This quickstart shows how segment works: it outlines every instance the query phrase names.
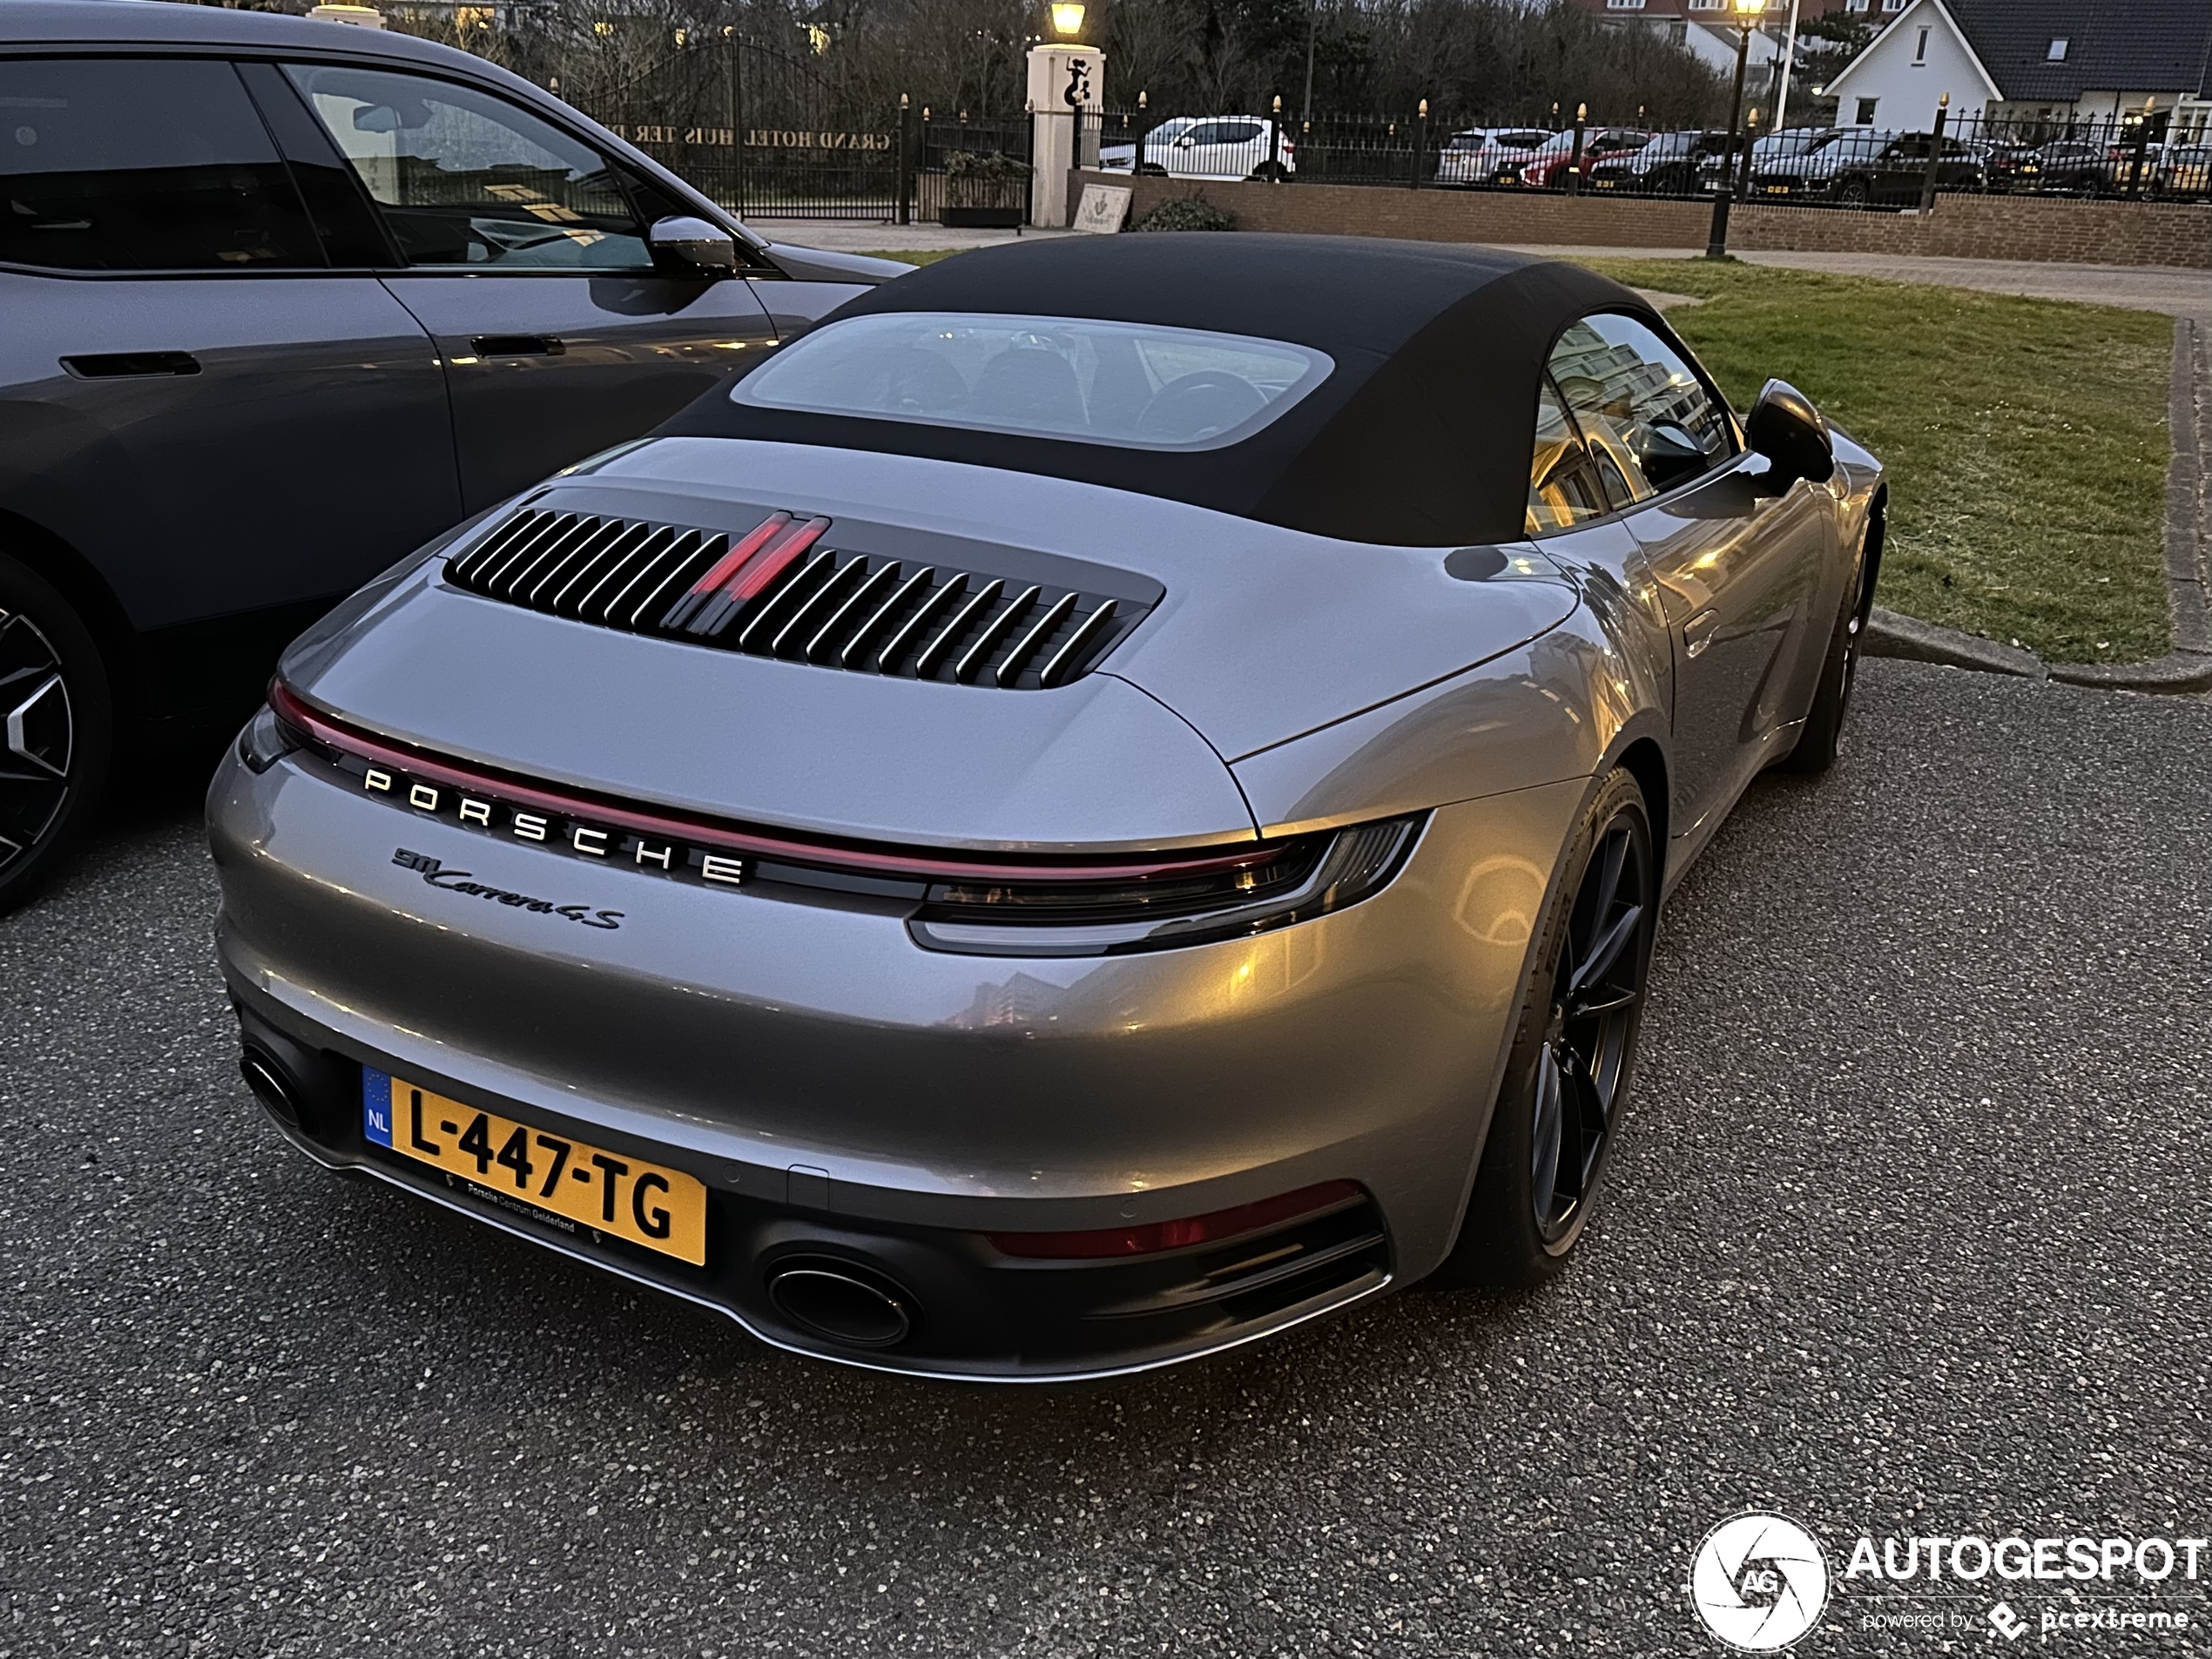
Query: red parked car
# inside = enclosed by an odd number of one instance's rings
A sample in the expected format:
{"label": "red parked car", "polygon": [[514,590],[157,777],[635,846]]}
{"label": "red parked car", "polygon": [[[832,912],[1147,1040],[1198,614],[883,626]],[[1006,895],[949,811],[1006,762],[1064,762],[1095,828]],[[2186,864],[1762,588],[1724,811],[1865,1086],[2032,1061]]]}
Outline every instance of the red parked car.
{"label": "red parked car", "polygon": [[[1571,130],[1554,135],[1518,167],[1518,182],[1532,188],[1549,188],[1565,184],[1564,172],[1574,155],[1575,134]],[[1587,127],[1583,132],[1582,151],[1584,168],[1598,158],[1639,151],[1655,136],[1645,131],[1604,127]],[[1501,183],[1515,182],[1501,170],[1497,179]]]}

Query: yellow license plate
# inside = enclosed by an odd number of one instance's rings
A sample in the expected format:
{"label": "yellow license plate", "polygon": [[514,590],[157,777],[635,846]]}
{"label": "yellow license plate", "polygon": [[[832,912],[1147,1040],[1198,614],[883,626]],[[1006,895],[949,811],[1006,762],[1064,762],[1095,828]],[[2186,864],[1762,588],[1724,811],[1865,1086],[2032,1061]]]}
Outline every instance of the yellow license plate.
{"label": "yellow license plate", "polygon": [[705,1187],[698,1179],[682,1172],[622,1156],[462,1104],[401,1078],[364,1068],[363,1123],[365,1136],[374,1144],[465,1179],[503,1204],[542,1220],[570,1224],[696,1264],[705,1263]]}
{"label": "yellow license plate", "polygon": [[1790,193],[1791,187],[1787,185],[1770,185],[1764,187],[1767,194],[1785,195]]}

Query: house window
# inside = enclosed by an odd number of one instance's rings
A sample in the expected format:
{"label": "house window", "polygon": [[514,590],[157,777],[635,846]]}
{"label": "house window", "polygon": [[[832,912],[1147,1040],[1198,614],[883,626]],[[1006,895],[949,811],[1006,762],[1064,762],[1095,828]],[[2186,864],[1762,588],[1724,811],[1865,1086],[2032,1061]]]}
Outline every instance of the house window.
{"label": "house window", "polygon": [[1908,0],[1883,0],[1882,9],[1885,12],[1892,13],[1902,11]]}
{"label": "house window", "polygon": [[2054,37],[2050,41],[2046,59],[2052,62],[2062,62],[2067,59],[2068,43],[2067,37]]}
{"label": "house window", "polygon": [[1876,109],[1878,99],[1875,98],[1860,98],[1857,102],[1855,125],[1861,126],[1871,126],[1874,124]]}
{"label": "house window", "polygon": [[1608,7],[1611,10],[1640,10],[1644,9],[1645,0],[1608,0]]}
{"label": "house window", "polygon": [[1912,61],[1915,66],[1925,65],[1932,29],[1923,28],[1918,31],[1915,52]]}
{"label": "house window", "polygon": [[1869,8],[1869,0],[1846,0],[1846,11],[1855,13],[1865,13]]}

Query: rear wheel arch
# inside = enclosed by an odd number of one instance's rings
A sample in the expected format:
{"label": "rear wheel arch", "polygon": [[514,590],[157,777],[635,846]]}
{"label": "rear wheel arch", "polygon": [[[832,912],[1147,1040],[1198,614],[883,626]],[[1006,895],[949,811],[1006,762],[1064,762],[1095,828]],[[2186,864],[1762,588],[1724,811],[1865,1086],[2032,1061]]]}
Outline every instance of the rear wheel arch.
{"label": "rear wheel arch", "polygon": [[74,547],[40,525],[18,515],[0,509],[0,554],[24,566],[51,586],[72,608],[97,645],[110,680],[118,717],[128,718],[143,714],[145,683],[138,634],[107,581]]}
{"label": "rear wheel arch", "polygon": [[1615,765],[1632,773],[1643,792],[1647,814],[1650,820],[1654,843],[1663,873],[1668,841],[1669,812],[1669,778],[1666,758],[1656,739],[1644,735],[1629,743],[1617,758]]}

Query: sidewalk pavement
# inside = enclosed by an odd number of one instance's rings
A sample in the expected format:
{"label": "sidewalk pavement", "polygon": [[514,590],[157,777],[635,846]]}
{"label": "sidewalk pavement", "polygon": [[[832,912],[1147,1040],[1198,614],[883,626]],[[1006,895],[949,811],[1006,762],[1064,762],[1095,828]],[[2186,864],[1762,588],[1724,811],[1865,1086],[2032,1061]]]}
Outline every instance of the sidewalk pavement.
{"label": "sidewalk pavement", "polygon": [[[2190,268],[1895,256],[1867,253],[1756,251],[1736,255],[1746,263],[1959,287],[1999,293],[2147,309],[2212,321],[2212,272]],[[1686,259],[1702,256],[1703,249],[1524,246],[1515,250],[1553,256],[1631,259]]]}
{"label": "sidewalk pavement", "polygon": [[[1737,256],[1750,263],[1967,288],[1985,292],[2099,304],[2189,315],[2212,325],[2212,273],[2188,268],[1974,260],[1838,253],[1747,252]],[[950,250],[995,245],[1017,239],[1015,232],[947,229],[934,224],[750,219],[751,227],[772,239],[819,247],[866,252]],[[1701,255],[1703,249],[1544,246],[1517,246],[1514,250],[1550,256],[1685,260]],[[1071,232],[1029,227],[1019,234],[1025,239],[1065,236]]]}

